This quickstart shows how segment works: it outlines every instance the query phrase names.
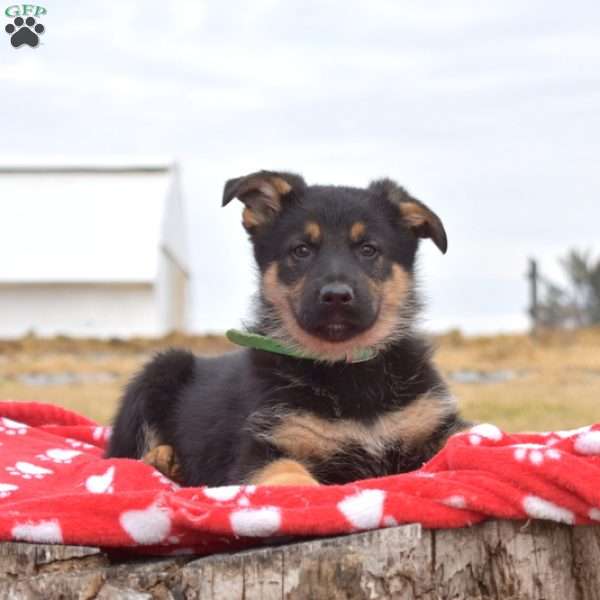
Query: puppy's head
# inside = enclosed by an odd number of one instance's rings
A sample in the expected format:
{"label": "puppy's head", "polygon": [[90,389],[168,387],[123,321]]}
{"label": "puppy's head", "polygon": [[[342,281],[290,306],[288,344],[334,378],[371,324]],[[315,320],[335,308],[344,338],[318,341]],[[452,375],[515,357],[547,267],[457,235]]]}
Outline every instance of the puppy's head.
{"label": "puppy's head", "polygon": [[443,253],[447,250],[447,239],[443,224],[436,214],[389,179],[374,181],[367,189],[327,186],[308,186],[300,176],[289,173],[262,171],[227,181],[224,189],[223,206],[236,197],[244,204],[243,223],[253,243],[255,257],[261,273],[262,325],[269,334],[309,354],[331,361],[342,360],[360,350],[382,348],[402,336],[410,325],[416,309],[413,286],[413,272],[419,238],[430,238]]}

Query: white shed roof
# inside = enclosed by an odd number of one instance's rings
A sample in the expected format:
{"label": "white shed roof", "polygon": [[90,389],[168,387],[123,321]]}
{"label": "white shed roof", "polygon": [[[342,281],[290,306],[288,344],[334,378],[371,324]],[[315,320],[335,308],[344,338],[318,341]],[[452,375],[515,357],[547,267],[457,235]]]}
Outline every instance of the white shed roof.
{"label": "white shed roof", "polygon": [[141,282],[154,280],[157,274],[159,251],[162,247],[187,272],[183,211],[176,164],[170,163],[56,163],[0,164],[0,282]]}

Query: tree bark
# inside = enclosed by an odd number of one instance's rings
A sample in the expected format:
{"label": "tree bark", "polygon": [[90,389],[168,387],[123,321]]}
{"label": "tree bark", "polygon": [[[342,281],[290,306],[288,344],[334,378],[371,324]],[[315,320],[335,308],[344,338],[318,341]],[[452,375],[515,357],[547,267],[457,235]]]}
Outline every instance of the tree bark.
{"label": "tree bark", "polygon": [[310,599],[339,600],[393,598],[426,600],[467,599],[488,600],[600,600],[600,526],[574,527],[539,521],[527,522],[492,521],[470,528],[450,530],[422,530],[417,524],[339,537],[314,540],[230,554],[199,558],[187,557],[112,562],[107,554],[96,548],[10,543],[0,544],[0,598],[161,599],[197,598],[211,600],[289,600]]}

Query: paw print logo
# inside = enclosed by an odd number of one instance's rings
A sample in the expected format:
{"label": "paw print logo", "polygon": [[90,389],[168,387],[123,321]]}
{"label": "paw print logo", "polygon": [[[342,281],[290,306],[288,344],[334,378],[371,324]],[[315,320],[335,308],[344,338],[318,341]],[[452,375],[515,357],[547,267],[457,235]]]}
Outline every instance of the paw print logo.
{"label": "paw print logo", "polygon": [[4,417],[0,418],[0,433],[4,433],[11,436],[18,435],[22,435],[26,434],[28,427],[23,424]]}
{"label": "paw print logo", "polygon": [[173,491],[179,490],[181,486],[165,476],[160,472],[155,470],[151,475],[156,478],[158,482],[169,487]]}
{"label": "paw print logo", "polygon": [[245,507],[251,504],[250,496],[256,491],[256,485],[250,485],[242,486],[238,485],[229,485],[212,488],[209,487],[203,488],[204,495],[210,499],[219,502],[227,502],[234,501],[240,506]]}
{"label": "paw print logo", "polygon": [[11,495],[14,491],[18,490],[18,486],[13,484],[5,483],[0,483],[0,498],[5,498]]}
{"label": "paw print logo", "polygon": [[14,466],[7,466],[6,471],[11,475],[20,477],[24,479],[42,479],[48,475],[55,473],[50,469],[19,460]]}
{"label": "paw print logo", "polygon": [[83,442],[79,440],[76,440],[72,438],[65,438],[65,442],[69,445],[74,448],[90,449],[94,448],[94,446],[88,443]]}
{"label": "paw print logo", "polygon": [[515,460],[519,462],[529,462],[535,466],[540,466],[547,460],[560,460],[561,456],[560,451],[554,448],[548,448],[539,444],[520,444],[515,445],[514,456]]}
{"label": "paw print logo", "polygon": [[92,435],[93,439],[100,442],[105,442],[109,440],[112,432],[112,427],[105,427],[99,426],[94,428]]}
{"label": "paw print logo", "polygon": [[113,484],[115,472],[115,466],[110,466],[105,473],[89,476],[86,480],[85,485],[88,492],[96,494],[111,493],[115,492]]}
{"label": "paw print logo", "polygon": [[75,457],[79,456],[83,453],[77,450],[54,448],[46,451],[45,454],[41,454],[37,455],[37,458],[43,461],[49,461],[53,462],[57,464],[70,464]]}
{"label": "paw print logo", "polygon": [[44,33],[45,27],[39,23],[32,17],[27,17],[25,20],[19,16],[14,19],[12,24],[7,24],[5,28],[6,33],[11,35],[10,40],[13,47],[17,48],[25,44],[31,47],[36,47],[39,43],[39,34]]}

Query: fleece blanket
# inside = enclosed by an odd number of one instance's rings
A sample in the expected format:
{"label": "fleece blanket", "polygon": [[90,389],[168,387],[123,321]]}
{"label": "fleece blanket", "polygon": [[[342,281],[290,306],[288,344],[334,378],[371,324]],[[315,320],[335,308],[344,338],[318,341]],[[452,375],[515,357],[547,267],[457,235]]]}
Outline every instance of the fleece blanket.
{"label": "fleece blanket", "polygon": [[240,486],[181,488],[148,465],[136,460],[101,458],[111,430],[57,406],[34,403],[0,402],[0,540],[22,540],[31,542],[77,544],[115,548],[146,554],[211,553],[264,543],[278,536],[324,536],[417,522],[428,528],[464,527],[490,518],[513,519],[547,519],[572,525],[600,522],[600,424],[569,431],[509,434],[488,423],[452,437],[441,452],[416,472],[341,485],[305,488]]}

